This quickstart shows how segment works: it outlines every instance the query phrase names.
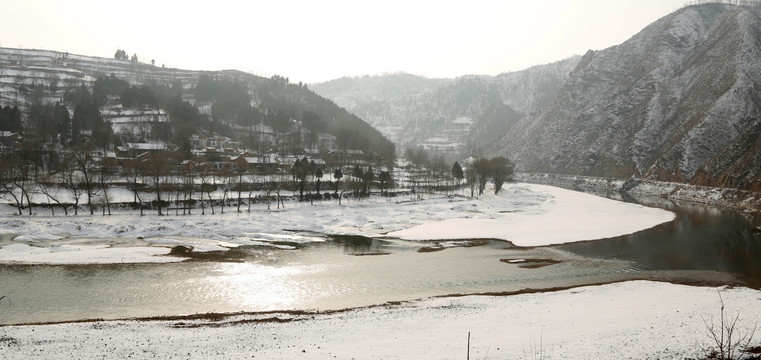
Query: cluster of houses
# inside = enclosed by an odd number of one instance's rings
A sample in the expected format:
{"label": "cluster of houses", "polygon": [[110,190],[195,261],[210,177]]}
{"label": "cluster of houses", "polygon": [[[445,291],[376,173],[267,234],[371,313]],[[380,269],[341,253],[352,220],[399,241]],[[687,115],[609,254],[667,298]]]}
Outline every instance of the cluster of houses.
{"label": "cluster of houses", "polygon": [[[141,142],[123,144],[106,151],[94,149],[89,153],[94,161],[93,166],[106,168],[111,174],[124,174],[124,169],[137,163],[143,163],[158,155],[168,159],[168,171],[178,174],[188,171],[212,171],[219,174],[245,172],[250,174],[273,175],[289,175],[295,162],[305,158],[327,173],[333,169],[342,168],[345,173],[349,173],[354,166],[367,167],[377,167],[380,160],[359,150],[344,149],[320,150],[315,149],[303,150],[298,154],[270,151],[239,150],[243,147],[237,142],[227,137],[221,136],[206,137],[195,135],[191,138],[192,149],[189,154],[180,152],[175,144],[160,142]],[[44,172],[61,168],[64,151],[43,148],[24,150],[38,152],[40,161],[35,164]],[[17,133],[2,131],[0,135],[0,154],[10,154],[24,149],[24,139]]]}
{"label": "cluster of houses", "polygon": [[268,151],[257,153],[247,150],[239,150],[236,143],[229,138],[217,137],[212,140],[208,140],[207,145],[218,145],[218,147],[208,146],[191,150],[192,156],[176,156],[178,149],[174,144],[154,143],[133,143],[115,147],[113,153],[107,152],[101,161],[107,161],[114,166],[121,168],[130,160],[147,160],[154,156],[162,155],[174,159],[185,158],[173,164],[178,171],[188,169],[194,170],[202,168],[221,173],[235,173],[241,171],[265,175],[278,174],[289,174],[292,167],[295,162],[304,158],[323,169],[357,165],[362,166],[374,166],[373,162],[362,150],[341,150],[337,149],[322,153],[315,151],[308,151],[301,155],[279,153]]}

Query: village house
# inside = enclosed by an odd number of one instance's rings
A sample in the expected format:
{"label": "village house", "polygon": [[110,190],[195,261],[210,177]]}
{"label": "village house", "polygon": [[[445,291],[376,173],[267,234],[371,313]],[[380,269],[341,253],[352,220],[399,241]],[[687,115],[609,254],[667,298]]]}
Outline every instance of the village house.
{"label": "village house", "polygon": [[165,151],[174,151],[176,148],[176,146],[172,144],[167,145],[162,143],[130,143],[122,146],[118,146],[114,148],[114,152],[116,157],[130,158],[134,158],[141,154],[146,153],[146,152],[152,155]]}
{"label": "village house", "polygon": [[5,131],[0,131],[0,143],[5,146],[10,147],[16,147],[19,143],[21,140],[21,138],[19,134],[15,132]]}

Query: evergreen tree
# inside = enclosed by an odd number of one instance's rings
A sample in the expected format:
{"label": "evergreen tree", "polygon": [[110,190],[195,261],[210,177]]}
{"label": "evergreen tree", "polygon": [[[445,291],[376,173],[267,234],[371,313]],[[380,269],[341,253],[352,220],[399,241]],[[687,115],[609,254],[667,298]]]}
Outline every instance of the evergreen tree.
{"label": "evergreen tree", "polygon": [[452,167],[451,172],[453,177],[457,180],[457,181],[458,186],[464,177],[464,173],[462,168],[458,162],[455,162]]}
{"label": "evergreen tree", "polygon": [[113,132],[111,124],[109,121],[103,121],[101,118],[101,121],[95,123],[92,133],[92,144],[96,147],[100,149],[106,150],[111,143],[113,139]]}
{"label": "evergreen tree", "polygon": [[99,104],[106,104],[108,96],[117,96],[122,94],[125,90],[131,88],[128,82],[122,79],[117,78],[113,73],[109,76],[99,76],[93,84],[93,96]]}
{"label": "evergreen tree", "polygon": [[7,105],[0,109],[0,131],[21,132],[23,128],[22,129],[21,115],[20,110],[15,106],[12,108]]}
{"label": "evergreen tree", "polygon": [[315,172],[316,182],[316,192],[319,196],[320,192],[320,188],[321,180],[323,176],[323,172],[321,168],[315,166],[313,161],[312,164],[313,168],[316,168]]}
{"label": "evergreen tree", "polygon": [[312,169],[313,161],[311,164],[305,157],[300,160],[297,160],[292,167],[291,171],[294,176],[299,182],[299,186],[300,200],[304,201],[303,200],[303,194],[306,184],[306,180],[309,175],[313,173]]}
{"label": "evergreen tree", "polygon": [[39,143],[48,143],[54,135],[55,127],[53,126],[53,110],[51,106],[42,104],[42,102],[38,101],[33,103],[29,106],[28,115],[29,123],[31,124],[33,133],[37,136]]}
{"label": "evergreen tree", "polygon": [[56,130],[59,136],[60,142],[61,144],[66,145],[70,144],[71,132],[71,119],[69,113],[67,109],[64,105],[59,102],[57,102],[54,109],[54,117],[56,125]]}
{"label": "evergreen tree", "polygon": [[[71,119],[71,130],[70,145],[76,145],[88,143],[102,145],[101,147],[105,147],[112,140],[110,127],[110,123],[105,123],[101,115],[98,105],[93,96],[91,96],[88,90],[82,86],[75,98],[77,101],[73,115]],[[98,139],[90,139],[87,142],[84,136],[85,131],[91,131],[93,137],[101,136],[104,138]]]}
{"label": "evergreen tree", "polygon": [[374,180],[375,175],[372,169],[372,167],[369,167],[367,171],[364,174],[362,178],[363,182],[363,194],[369,194],[369,190],[373,180]]}
{"label": "evergreen tree", "polygon": [[386,171],[382,171],[379,175],[380,187],[382,192],[385,190],[386,195],[388,195],[388,188],[391,187],[393,181],[393,177],[391,176],[390,172]]}
{"label": "evergreen tree", "polygon": [[333,176],[336,180],[335,190],[335,194],[339,193],[338,192],[340,180],[342,179],[343,175],[342,170],[339,168],[335,170]]}

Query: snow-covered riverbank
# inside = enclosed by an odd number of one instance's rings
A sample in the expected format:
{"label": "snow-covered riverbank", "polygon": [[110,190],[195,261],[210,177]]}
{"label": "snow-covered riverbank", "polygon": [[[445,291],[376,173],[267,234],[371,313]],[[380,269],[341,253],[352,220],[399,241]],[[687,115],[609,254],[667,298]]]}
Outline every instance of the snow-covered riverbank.
{"label": "snow-covered riverbank", "polygon": [[359,201],[345,201],[339,206],[336,201],[304,202],[286,202],[286,208],[267,210],[265,204],[255,204],[250,212],[238,212],[228,207],[224,214],[200,215],[197,209],[194,215],[140,216],[137,211],[121,210],[110,216],[53,216],[47,215],[21,216],[8,214],[0,217],[0,234],[5,234],[5,240],[0,241],[0,263],[120,263],[182,261],[182,257],[165,257],[172,246],[183,245],[193,247],[195,251],[219,250],[242,245],[261,245],[282,246],[283,242],[300,243],[326,240],[325,234],[361,235],[371,237],[388,236],[417,240],[492,238],[507,240],[518,246],[538,246],[611,237],[636,232],[672,220],[675,214],[667,211],[629,204],[553,187],[520,183],[510,185],[497,195],[488,192],[476,199],[459,196],[427,196],[422,201],[410,196],[390,198],[376,197]]}
{"label": "snow-covered riverbank", "polygon": [[632,178],[628,180],[575,175],[528,173],[522,173],[517,175],[518,180],[530,183],[549,185],[577,191],[602,194],[611,193],[624,193],[636,197],[657,197],[677,201],[698,203],[729,208],[739,210],[745,213],[757,215],[761,214],[761,193],[747,190],[692,185],[681,183]]}
{"label": "snow-covered riverbank", "polygon": [[465,359],[467,354],[469,332],[471,359],[539,359],[541,351],[544,359],[678,359],[703,357],[712,344],[702,320],[718,322],[721,293],[730,317],[740,314],[735,334],[749,334],[761,313],[761,292],[745,288],[720,288],[696,287],[645,281],[633,281],[623,283],[584,287],[554,292],[503,296],[473,296],[432,299],[383,307],[375,307],[325,314],[266,313],[266,314],[154,321],[117,321],[0,327],[0,358],[11,359],[34,358],[159,358],[214,359],[251,357],[269,359]]}
{"label": "snow-covered riverbank", "polygon": [[[678,359],[704,356],[712,344],[703,321],[719,320],[720,290],[729,315],[741,314],[737,332],[747,334],[761,315],[761,292],[752,289],[698,287],[647,281],[634,281],[549,292],[501,296],[441,297],[398,304],[327,313],[291,312],[227,315],[205,315],[175,319],[106,321],[0,327],[0,358],[188,358],[345,359],[352,358],[375,359],[461,359],[467,356],[470,332],[470,358],[529,359]],[[124,210],[111,216],[27,216],[5,215],[0,218],[0,263],[107,263],[181,261],[183,257],[165,256],[174,245],[192,246],[195,251],[223,250],[240,245],[286,246],[290,243],[327,241],[326,234],[347,234],[374,237],[390,236],[420,240],[476,238],[499,238],[521,246],[537,246],[603,238],[635,232],[673,220],[673,213],[542,185],[512,184],[498,195],[488,193],[475,200],[462,196],[425,196],[424,201],[409,197],[379,198],[344,202],[286,203],[286,208],[267,211],[264,204],[253,205],[251,213],[226,210],[225,214],[157,217]],[[0,317],[7,302],[0,300]]]}

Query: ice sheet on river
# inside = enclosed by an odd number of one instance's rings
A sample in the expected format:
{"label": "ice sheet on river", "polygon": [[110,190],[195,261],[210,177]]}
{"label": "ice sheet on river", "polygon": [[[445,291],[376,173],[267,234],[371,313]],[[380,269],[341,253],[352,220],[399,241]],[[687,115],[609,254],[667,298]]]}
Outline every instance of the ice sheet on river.
{"label": "ice sheet on river", "polygon": [[436,222],[427,223],[391,233],[388,235],[409,240],[453,239],[492,238],[507,240],[518,246],[542,246],[588,240],[594,240],[629,234],[656,226],[674,219],[675,215],[669,211],[616,201],[583,193],[553,187],[537,185],[509,187],[497,196],[493,195],[483,195],[484,204],[497,208],[487,216],[479,215],[463,218],[454,218]]}
{"label": "ice sheet on river", "polygon": [[[123,252],[136,251],[137,262],[163,262],[168,260],[156,255],[172,246],[185,245],[193,247],[195,251],[223,250],[233,246],[249,245],[281,247],[291,244],[325,241],[325,234],[360,235],[369,237],[390,236],[413,240],[429,240],[491,238],[508,240],[519,246],[538,246],[611,237],[640,231],[674,219],[674,214],[668,211],[629,204],[553,187],[529,184],[509,184],[497,196],[488,191],[478,198],[466,197],[468,189],[457,195],[410,195],[391,198],[375,197],[358,201],[346,199],[340,206],[335,200],[311,203],[287,202],[285,208],[267,210],[266,204],[254,204],[250,212],[237,212],[228,207],[224,214],[204,215],[156,216],[150,213],[145,216],[130,210],[114,211],[112,216],[46,216],[42,208],[35,216],[17,216],[10,212],[0,217],[0,235],[6,234],[0,241],[0,262],[37,262],[34,254],[56,252],[55,246],[67,245],[77,239],[103,239],[108,246],[67,248],[66,256],[41,255],[39,263],[126,262]],[[10,244],[25,244],[26,253],[21,247]],[[151,239],[171,239],[171,241],[151,241]],[[114,242],[118,243],[118,250],[114,250]],[[172,261],[182,260],[173,256]],[[99,250],[105,254],[95,255]],[[151,251],[146,254],[146,245]]]}

